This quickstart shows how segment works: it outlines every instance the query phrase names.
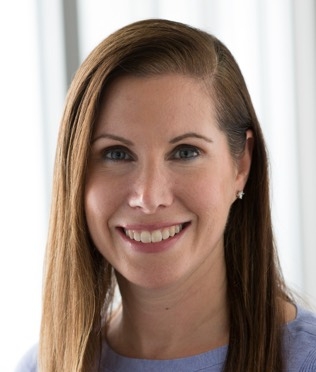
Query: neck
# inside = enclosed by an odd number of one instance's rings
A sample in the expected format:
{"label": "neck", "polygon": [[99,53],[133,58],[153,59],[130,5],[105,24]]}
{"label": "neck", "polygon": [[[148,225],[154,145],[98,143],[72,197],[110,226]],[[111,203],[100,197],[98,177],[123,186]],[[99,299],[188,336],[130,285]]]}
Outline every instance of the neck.
{"label": "neck", "polygon": [[144,289],[133,285],[118,275],[118,281],[123,299],[121,308],[113,319],[108,330],[107,337],[109,344],[116,352],[129,357],[148,359],[173,359],[202,353],[224,345],[228,343],[228,310],[226,294],[226,275],[225,270],[222,266],[217,271],[194,274],[184,282],[175,284],[167,288],[159,289]]}

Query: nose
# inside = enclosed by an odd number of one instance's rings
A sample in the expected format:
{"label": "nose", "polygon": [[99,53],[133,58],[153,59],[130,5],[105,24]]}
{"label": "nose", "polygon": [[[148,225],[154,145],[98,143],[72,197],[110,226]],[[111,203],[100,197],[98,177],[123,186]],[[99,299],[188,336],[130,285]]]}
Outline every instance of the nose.
{"label": "nose", "polygon": [[130,193],[128,202],[130,207],[140,209],[143,213],[150,214],[156,213],[158,209],[170,206],[173,201],[173,196],[172,187],[168,173],[168,171],[161,166],[149,164],[141,168],[137,173],[133,182],[130,186]]}

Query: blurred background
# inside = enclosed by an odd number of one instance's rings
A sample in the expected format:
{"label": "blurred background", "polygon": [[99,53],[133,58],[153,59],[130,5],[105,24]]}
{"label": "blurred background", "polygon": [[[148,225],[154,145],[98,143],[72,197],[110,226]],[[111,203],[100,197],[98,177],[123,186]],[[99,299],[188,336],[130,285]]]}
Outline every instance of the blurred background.
{"label": "blurred background", "polygon": [[93,48],[105,37],[127,23],[146,18],[165,18],[190,24],[214,34],[226,44],[235,56],[244,75],[267,141],[271,165],[272,209],[276,236],[282,268],[288,284],[312,304],[316,302],[316,24],[316,4],[314,0],[64,0],[16,0],[1,2],[0,9],[0,96],[1,113],[0,132],[0,288],[1,292],[0,341],[0,371],[12,371],[22,354],[38,340],[41,306],[42,271],[49,212],[53,161],[57,134],[67,88],[78,66]]}

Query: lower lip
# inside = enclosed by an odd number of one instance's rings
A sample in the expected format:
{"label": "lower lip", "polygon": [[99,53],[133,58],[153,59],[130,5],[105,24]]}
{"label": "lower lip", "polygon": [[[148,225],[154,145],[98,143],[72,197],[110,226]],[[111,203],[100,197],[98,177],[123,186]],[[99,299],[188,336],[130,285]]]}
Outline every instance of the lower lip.
{"label": "lower lip", "polygon": [[144,243],[133,240],[132,240],[125,235],[123,231],[120,231],[120,233],[126,244],[127,243],[128,243],[130,248],[137,252],[144,253],[158,253],[166,251],[171,249],[174,245],[181,237],[186,229],[187,228],[184,228],[178,233],[172,237],[167,239],[160,242],[152,243]]}

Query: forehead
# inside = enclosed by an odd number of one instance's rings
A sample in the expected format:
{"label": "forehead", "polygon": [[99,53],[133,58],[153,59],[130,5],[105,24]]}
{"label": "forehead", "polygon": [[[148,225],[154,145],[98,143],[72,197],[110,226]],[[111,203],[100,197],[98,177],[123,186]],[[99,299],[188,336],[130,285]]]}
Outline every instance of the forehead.
{"label": "forehead", "polygon": [[[182,92],[182,99],[187,95],[192,99],[196,95],[207,95],[210,100],[210,96],[205,79],[195,78],[188,75],[176,74],[161,74],[163,75],[143,76],[126,75],[118,77],[107,85],[103,95],[102,104],[118,95],[122,98],[126,98],[130,101],[134,100],[147,98],[149,100],[154,94],[156,99],[159,94],[161,94],[160,100],[164,102],[172,101],[175,93],[178,97]],[[141,93],[147,93],[144,95]]]}
{"label": "forehead", "polygon": [[141,123],[166,122],[172,124],[175,120],[186,122],[190,120],[197,123],[207,118],[214,121],[214,105],[207,84],[204,80],[182,75],[173,74],[169,75],[165,75],[145,77],[125,76],[117,78],[108,85],[102,97],[96,129],[106,126],[119,126],[127,120],[132,123],[143,122]]}

